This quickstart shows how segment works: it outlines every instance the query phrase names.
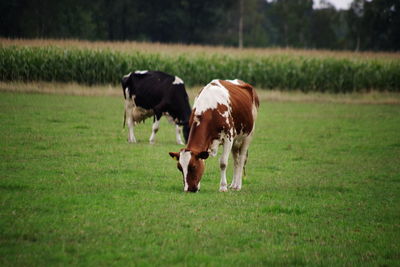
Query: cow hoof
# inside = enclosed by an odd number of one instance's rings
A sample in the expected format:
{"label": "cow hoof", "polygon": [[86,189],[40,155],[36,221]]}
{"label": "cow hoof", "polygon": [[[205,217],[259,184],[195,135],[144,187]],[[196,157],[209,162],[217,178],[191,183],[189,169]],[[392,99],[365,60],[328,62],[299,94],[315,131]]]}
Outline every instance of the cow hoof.
{"label": "cow hoof", "polygon": [[230,189],[236,191],[240,191],[241,189],[241,187],[237,186],[234,186],[230,187]]}
{"label": "cow hoof", "polygon": [[128,140],[128,143],[131,144],[136,143],[136,140]]}
{"label": "cow hoof", "polygon": [[235,184],[232,184],[228,187],[232,190],[239,191],[241,190],[241,186],[239,186]]}
{"label": "cow hoof", "polygon": [[149,144],[154,145],[155,143],[155,141],[149,141]]}
{"label": "cow hoof", "polygon": [[222,187],[220,187],[219,192],[227,192],[228,190],[226,186]]}

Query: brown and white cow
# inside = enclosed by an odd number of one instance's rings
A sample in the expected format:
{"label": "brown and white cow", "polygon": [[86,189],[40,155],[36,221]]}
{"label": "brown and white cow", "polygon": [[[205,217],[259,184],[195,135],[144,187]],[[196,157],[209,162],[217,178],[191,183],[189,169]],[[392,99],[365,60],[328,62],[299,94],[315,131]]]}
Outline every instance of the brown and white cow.
{"label": "brown and white cow", "polygon": [[189,123],[190,127],[189,138],[186,148],[181,149],[180,152],[169,152],[170,156],[174,158],[178,161],[177,167],[183,173],[184,191],[197,192],[200,188],[200,181],[204,171],[204,161],[209,155],[214,156],[217,154],[218,146],[223,144],[223,151],[220,160],[221,179],[219,191],[224,192],[228,190],[227,186],[226,169],[228,161],[229,153],[232,152],[234,163],[234,171],[233,178],[230,188],[234,190],[240,190],[242,186],[242,175],[247,156],[247,151],[253,135],[255,127],[255,123],[259,101],[257,94],[251,85],[239,80],[213,80],[203,88],[195,100]]}

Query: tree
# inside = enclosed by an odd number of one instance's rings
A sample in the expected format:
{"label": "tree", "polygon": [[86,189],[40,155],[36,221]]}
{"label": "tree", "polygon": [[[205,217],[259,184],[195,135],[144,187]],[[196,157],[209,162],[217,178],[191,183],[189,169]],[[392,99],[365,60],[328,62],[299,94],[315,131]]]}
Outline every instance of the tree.
{"label": "tree", "polygon": [[273,29],[275,34],[276,44],[280,46],[293,47],[308,47],[312,44],[309,43],[310,37],[310,28],[313,9],[312,10],[313,0],[274,0],[269,4],[267,16]]}
{"label": "tree", "polygon": [[400,50],[400,2],[397,0],[375,0],[371,1],[361,0],[354,0],[348,13],[347,20],[350,29],[348,38],[352,40],[355,44],[355,50]]}
{"label": "tree", "polygon": [[364,35],[364,30],[362,27],[362,23],[363,25],[362,19],[364,15],[364,8],[366,1],[367,0],[354,0],[351,4],[350,9],[348,13],[347,19],[349,27],[349,34],[348,38],[354,42],[355,46],[355,51],[359,51],[360,49],[361,44],[361,40],[365,34]]}
{"label": "tree", "polygon": [[354,0],[349,11],[335,10],[327,0],[322,1],[321,9],[313,9],[313,0],[204,0],[200,1],[182,0],[104,0],[92,1],[70,0],[8,0],[0,2],[0,36],[26,38],[73,38],[95,40],[138,40],[142,41],[207,44],[233,46],[256,47],[276,46],[285,47],[371,50],[400,50],[400,0]]}
{"label": "tree", "polygon": [[362,26],[365,31],[365,48],[375,50],[400,50],[400,2],[397,0],[374,0],[376,1],[366,2],[362,19]]}
{"label": "tree", "polygon": [[310,38],[309,43],[315,48],[319,48],[332,49],[337,48],[338,44],[338,38],[335,31],[334,26],[339,24],[337,13],[333,5],[329,4],[328,2],[324,2],[323,8],[315,10],[313,12],[311,20],[310,34]]}

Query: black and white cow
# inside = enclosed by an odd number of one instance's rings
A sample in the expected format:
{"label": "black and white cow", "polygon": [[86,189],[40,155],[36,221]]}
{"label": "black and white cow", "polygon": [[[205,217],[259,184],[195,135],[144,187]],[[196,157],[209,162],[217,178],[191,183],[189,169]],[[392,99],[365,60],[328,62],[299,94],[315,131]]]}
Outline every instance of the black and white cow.
{"label": "black and white cow", "polygon": [[135,71],[122,77],[122,85],[125,101],[125,106],[124,125],[126,119],[129,128],[128,143],[137,142],[134,133],[134,125],[145,120],[148,117],[154,116],[152,129],[152,133],[149,140],[152,145],[155,141],[155,135],[158,130],[161,116],[165,115],[169,117],[171,122],[174,122],[176,126],[176,140],[178,144],[183,144],[180,136],[181,132],[180,126],[183,126],[183,135],[186,143],[188,139],[189,129],[189,121],[191,109],[184,83],[179,77],[170,75],[160,71]]}

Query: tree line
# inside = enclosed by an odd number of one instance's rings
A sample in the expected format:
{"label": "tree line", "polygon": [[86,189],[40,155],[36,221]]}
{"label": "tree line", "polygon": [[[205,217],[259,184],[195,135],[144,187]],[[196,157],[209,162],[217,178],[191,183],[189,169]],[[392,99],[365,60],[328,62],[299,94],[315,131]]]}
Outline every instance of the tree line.
{"label": "tree line", "polygon": [[400,0],[354,0],[349,10],[337,10],[327,0],[323,1],[320,8],[313,9],[313,0],[203,0],[199,1],[181,0],[100,0],[96,1],[78,0],[7,0],[0,2],[0,36],[12,38],[71,38],[91,40],[103,40],[118,41],[129,40],[174,43],[256,47],[286,47],[320,49],[373,50],[400,51]]}

